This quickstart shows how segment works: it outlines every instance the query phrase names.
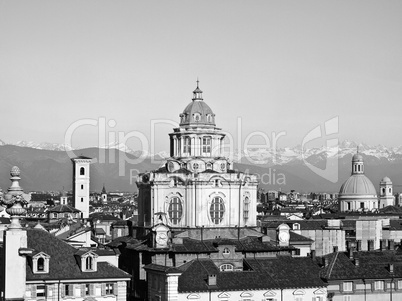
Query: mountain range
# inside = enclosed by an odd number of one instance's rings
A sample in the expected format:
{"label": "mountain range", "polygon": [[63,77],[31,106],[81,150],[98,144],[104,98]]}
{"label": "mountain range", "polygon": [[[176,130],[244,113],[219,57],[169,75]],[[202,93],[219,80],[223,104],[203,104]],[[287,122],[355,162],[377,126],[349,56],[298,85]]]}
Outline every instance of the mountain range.
{"label": "mountain range", "polygon": [[[270,149],[255,148],[227,155],[234,160],[235,169],[256,174],[260,177],[260,187],[266,190],[273,189],[280,189],[285,192],[293,189],[303,192],[338,192],[342,183],[349,177],[351,170],[351,158],[358,148],[365,160],[365,173],[370,179],[378,190],[380,180],[385,176],[390,177],[394,185],[394,191],[402,191],[402,147],[371,146],[343,140],[337,147],[327,147],[304,149],[298,146],[292,148]],[[56,191],[64,189],[70,190],[72,186],[72,164],[67,151],[73,151],[69,146],[51,143],[38,143],[19,141],[13,145],[7,144],[0,140],[0,187],[4,190],[10,185],[9,172],[12,166],[17,165],[21,170],[21,185],[25,191]],[[104,183],[108,191],[136,191],[135,178],[137,173],[153,170],[162,165],[167,157],[167,153],[150,154],[132,150],[123,145],[115,144],[100,148],[96,147],[74,150],[75,156],[82,155],[97,159],[91,166],[91,190],[100,191]],[[338,166],[338,176],[336,181],[329,181],[318,175],[309,168],[309,164],[319,168],[324,169],[329,158]]]}

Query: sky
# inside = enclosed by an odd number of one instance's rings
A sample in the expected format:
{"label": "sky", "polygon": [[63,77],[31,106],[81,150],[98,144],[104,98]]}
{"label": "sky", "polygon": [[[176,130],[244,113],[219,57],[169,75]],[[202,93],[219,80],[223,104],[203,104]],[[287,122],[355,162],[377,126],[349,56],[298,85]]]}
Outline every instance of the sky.
{"label": "sky", "polygon": [[59,143],[69,142],[76,148],[108,144],[115,139],[135,149],[147,148],[152,152],[168,150],[168,135],[179,120],[179,115],[191,100],[198,77],[205,101],[215,113],[217,126],[223,129],[241,145],[249,135],[254,135],[250,141],[260,144],[263,136],[280,147],[299,145],[311,130],[336,117],[338,126],[334,137],[374,145],[401,146],[402,78],[402,1],[304,1],[233,1],[82,1],[0,0],[0,102],[1,106],[0,139],[7,143],[14,143],[20,140]]}

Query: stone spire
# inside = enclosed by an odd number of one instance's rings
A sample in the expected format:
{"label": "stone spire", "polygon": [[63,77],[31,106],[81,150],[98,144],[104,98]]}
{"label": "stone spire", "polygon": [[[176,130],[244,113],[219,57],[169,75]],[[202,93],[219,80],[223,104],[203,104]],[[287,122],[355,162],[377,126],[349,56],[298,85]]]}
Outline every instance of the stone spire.
{"label": "stone spire", "polygon": [[1,204],[7,208],[6,211],[11,217],[11,223],[8,229],[11,230],[17,230],[22,228],[20,222],[20,218],[26,215],[26,209],[24,208],[28,202],[24,199],[23,194],[23,190],[19,184],[20,176],[20,172],[19,167],[13,166],[10,173],[11,177],[10,179],[12,183],[10,187],[8,188],[7,192],[1,200]]}

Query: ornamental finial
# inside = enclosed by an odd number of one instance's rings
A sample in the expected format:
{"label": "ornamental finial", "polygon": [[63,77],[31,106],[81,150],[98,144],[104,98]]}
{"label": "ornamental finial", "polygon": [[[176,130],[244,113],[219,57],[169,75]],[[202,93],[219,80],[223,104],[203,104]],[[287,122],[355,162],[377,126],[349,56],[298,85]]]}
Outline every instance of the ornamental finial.
{"label": "ornamental finial", "polygon": [[19,229],[22,227],[19,221],[20,217],[24,216],[26,212],[25,206],[28,202],[24,199],[23,194],[23,190],[19,184],[20,176],[20,170],[17,166],[13,166],[10,172],[11,177],[10,179],[12,183],[11,184],[3,198],[0,201],[1,205],[5,205],[6,209],[6,212],[10,215],[11,219],[11,223],[9,227],[10,230]]}

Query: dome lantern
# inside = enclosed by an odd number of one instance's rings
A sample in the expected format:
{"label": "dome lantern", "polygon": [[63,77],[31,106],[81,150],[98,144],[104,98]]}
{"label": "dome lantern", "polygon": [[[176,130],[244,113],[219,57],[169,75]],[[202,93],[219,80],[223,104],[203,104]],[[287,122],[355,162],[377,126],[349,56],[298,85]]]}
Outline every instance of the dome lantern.
{"label": "dome lantern", "polygon": [[202,90],[200,90],[199,85],[199,81],[197,78],[197,86],[195,90],[193,92],[193,99],[192,99],[193,101],[197,100],[201,100],[201,101],[203,100],[202,95]]}

